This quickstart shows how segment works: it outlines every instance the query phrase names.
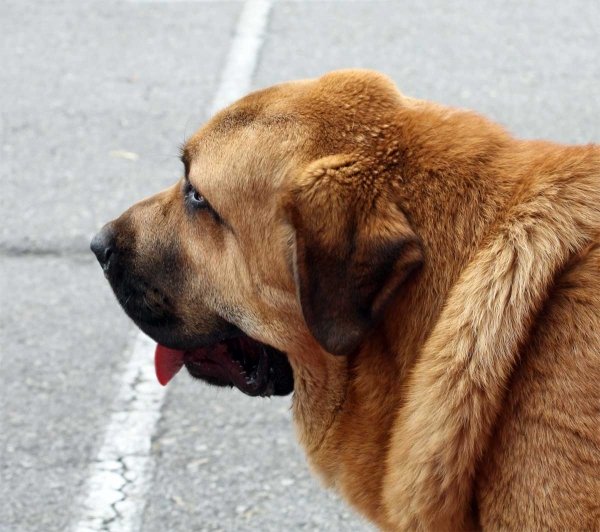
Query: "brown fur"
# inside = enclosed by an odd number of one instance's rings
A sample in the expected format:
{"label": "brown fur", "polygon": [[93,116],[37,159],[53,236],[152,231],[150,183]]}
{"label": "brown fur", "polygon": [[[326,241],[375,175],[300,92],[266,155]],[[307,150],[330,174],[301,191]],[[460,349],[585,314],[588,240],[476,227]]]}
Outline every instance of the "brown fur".
{"label": "brown fur", "polygon": [[[285,84],[252,94],[217,115],[185,145],[184,156],[191,183],[206,196],[227,225],[220,224],[206,216],[191,219],[182,209],[179,186],[136,206],[118,222],[135,233],[135,241],[155,243],[166,230],[176,234],[181,258],[193,271],[171,295],[183,315],[186,334],[214,329],[214,319],[227,319],[253,337],[286,352],[294,370],[295,390],[293,408],[298,437],[316,474],[384,530],[537,529],[600,530],[600,149],[596,145],[573,147],[512,139],[504,130],[476,114],[404,97],[386,77],[367,71],[339,71],[315,80]],[[150,249],[137,245],[138,262],[152,261]]]}

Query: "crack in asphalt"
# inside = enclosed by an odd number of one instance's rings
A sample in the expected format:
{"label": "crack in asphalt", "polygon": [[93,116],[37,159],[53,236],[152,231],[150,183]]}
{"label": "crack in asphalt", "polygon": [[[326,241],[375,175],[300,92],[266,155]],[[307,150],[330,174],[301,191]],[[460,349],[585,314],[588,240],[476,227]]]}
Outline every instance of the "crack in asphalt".
{"label": "crack in asphalt", "polygon": [[124,373],[120,390],[114,402],[111,419],[104,436],[104,441],[91,468],[82,518],[73,529],[77,532],[116,532],[140,530],[147,493],[154,477],[155,458],[152,454],[152,441],[160,416],[166,390],[156,382],[153,360],[154,343],[140,332],[135,338],[131,351],[131,356]]}
{"label": "crack in asphalt", "polygon": [[115,491],[122,493],[122,498],[114,502],[110,506],[115,515],[104,519],[103,520],[101,532],[110,532],[111,524],[123,518],[123,515],[117,506],[121,502],[127,500],[127,494],[125,488],[133,482],[126,474],[130,471],[125,461],[126,456],[120,456],[117,461],[120,465],[120,474],[123,480],[122,486]]}
{"label": "crack in asphalt", "polygon": [[88,247],[75,246],[71,247],[61,247],[57,248],[42,246],[25,246],[18,244],[0,244],[0,257],[15,257],[19,258],[24,257],[52,257],[59,258],[82,257],[93,257]]}

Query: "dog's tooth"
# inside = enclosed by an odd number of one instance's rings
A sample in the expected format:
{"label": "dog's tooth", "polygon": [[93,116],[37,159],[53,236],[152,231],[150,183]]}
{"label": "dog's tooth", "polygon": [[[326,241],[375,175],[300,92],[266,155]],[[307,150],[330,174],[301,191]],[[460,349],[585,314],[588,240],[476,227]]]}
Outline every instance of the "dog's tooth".
{"label": "dog's tooth", "polygon": [[269,382],[266,373],[268,369],[268,356],[263,348],[259,359],[258,364],[254,370],[248,375],[244,369],[237,374],[232,374],[231,377],[234,384],[244,393],[251,396],[255,396],[263,394]]}

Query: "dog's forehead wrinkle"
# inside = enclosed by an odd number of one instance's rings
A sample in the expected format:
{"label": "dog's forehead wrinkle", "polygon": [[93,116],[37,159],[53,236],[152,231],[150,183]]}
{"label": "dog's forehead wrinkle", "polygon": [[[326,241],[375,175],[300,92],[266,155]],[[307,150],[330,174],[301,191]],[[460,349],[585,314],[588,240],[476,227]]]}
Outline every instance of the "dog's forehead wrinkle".
{"label": "dog's forehead wrinkle", "polygon": [[201,147],[193,161],[189,179],[196,188],[202,192],[216,209],[222,208],[233,209],[232,201],[255,202],[259,205],[273,201],[277,190],[283,183],[290,170],[296,164],[295,143],[291,140],[285,140],[281,142],[269,135],[254,139],[249,139],[243,134],[240,138],[234,137],[216,145],[209,143]]}

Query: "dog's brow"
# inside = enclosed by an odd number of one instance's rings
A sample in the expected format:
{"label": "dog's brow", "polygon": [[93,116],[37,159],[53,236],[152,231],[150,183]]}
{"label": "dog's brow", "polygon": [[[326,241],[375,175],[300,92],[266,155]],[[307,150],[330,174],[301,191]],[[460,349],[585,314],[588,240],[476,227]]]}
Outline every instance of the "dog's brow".
{"label": "dog's brow", "polygon": [[189,153],[186,149],[185,147],[181,149],[181,151],[180,158],[184,166],[185,176],[187,178],[188,178],[190,169],[190,158]]}

